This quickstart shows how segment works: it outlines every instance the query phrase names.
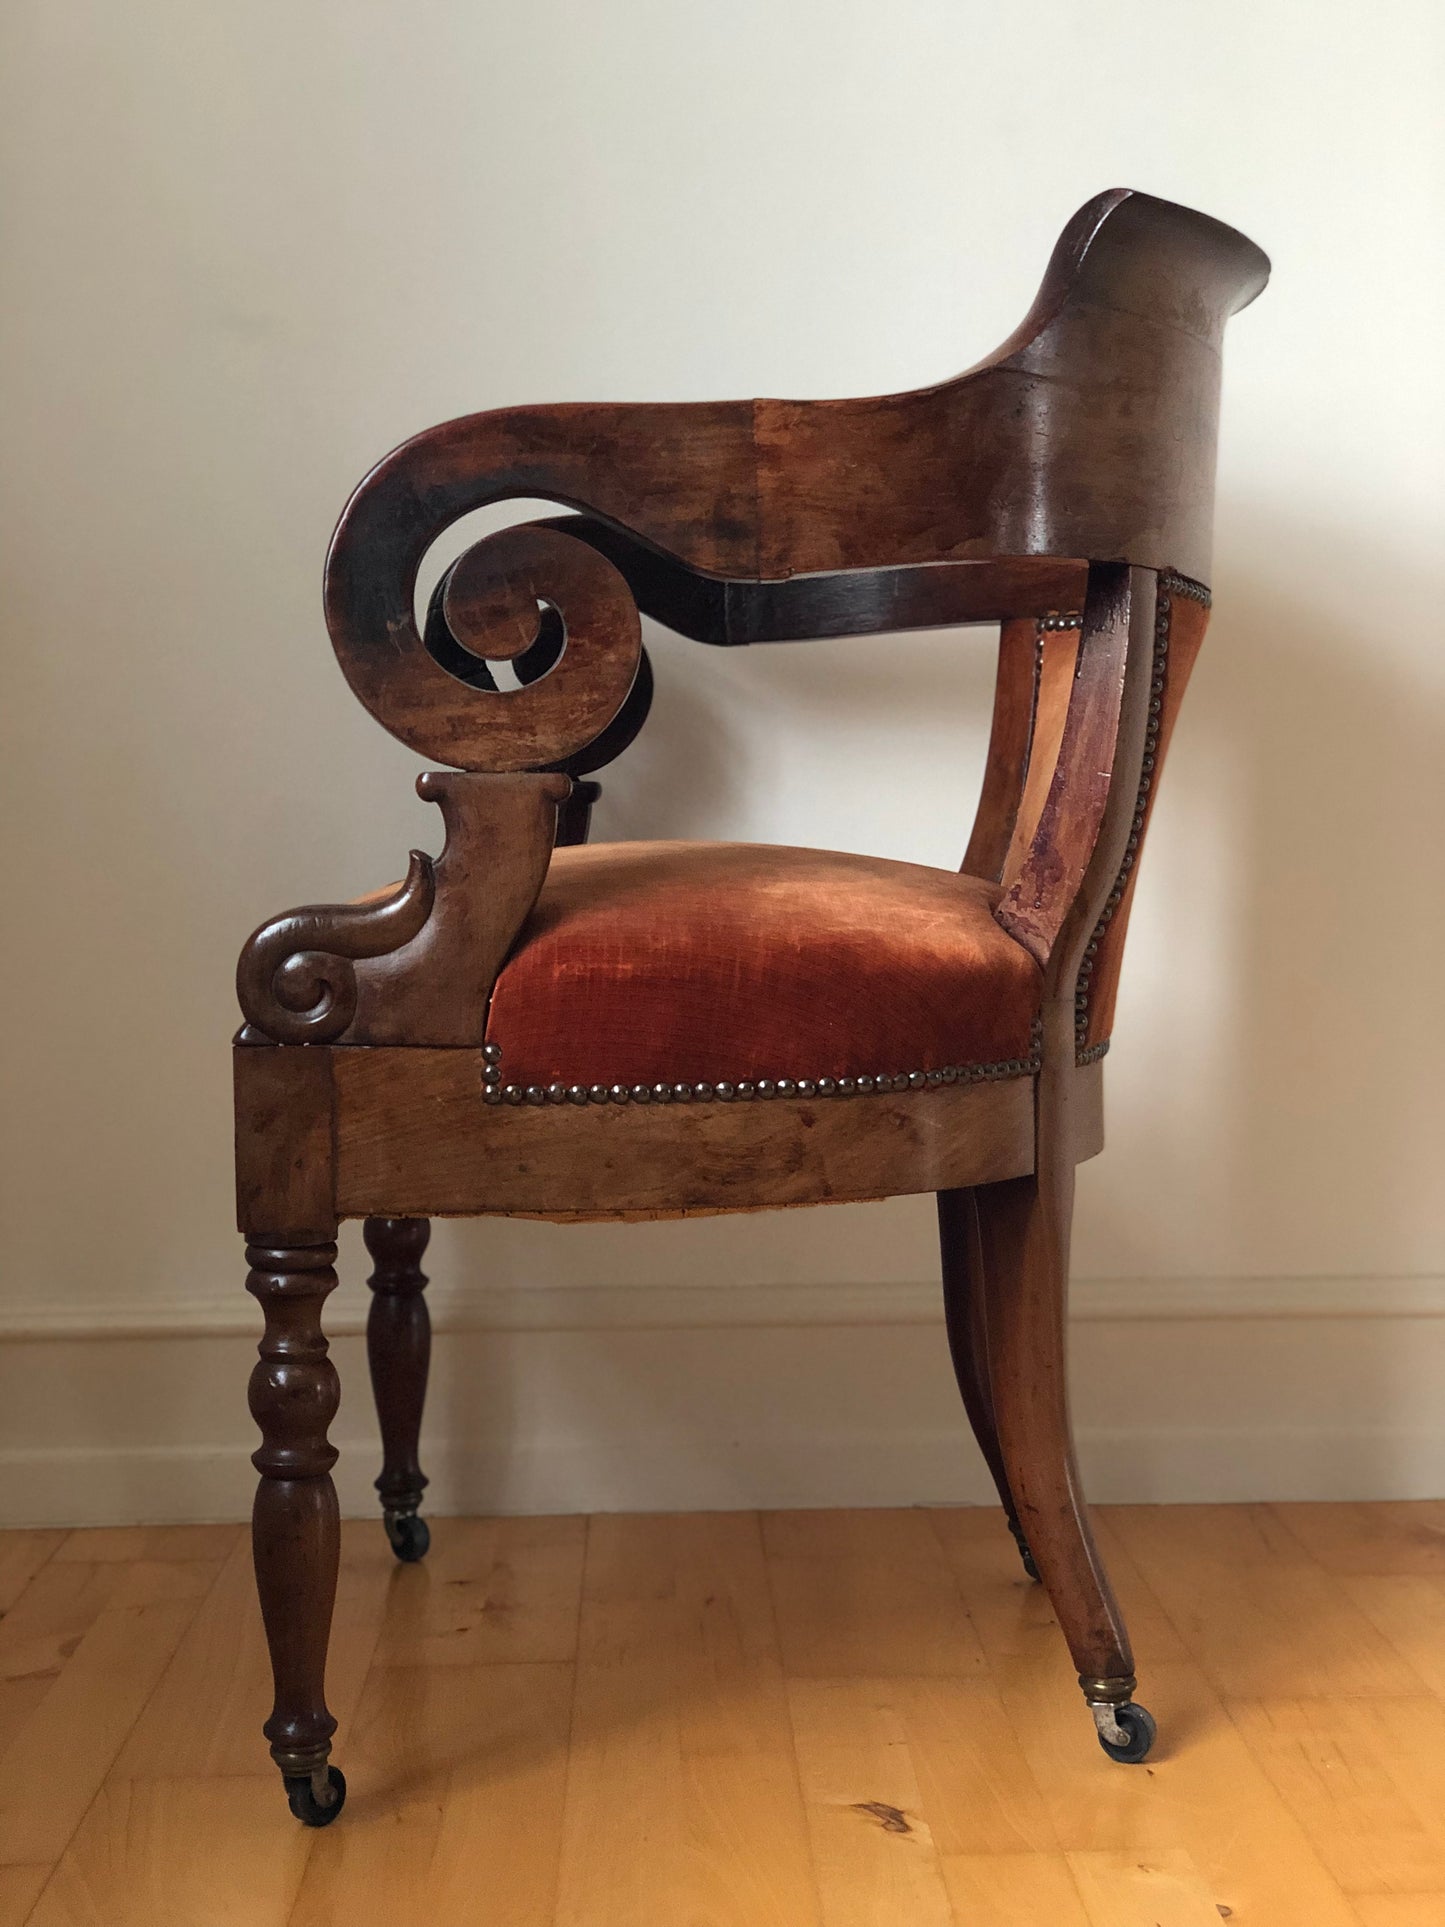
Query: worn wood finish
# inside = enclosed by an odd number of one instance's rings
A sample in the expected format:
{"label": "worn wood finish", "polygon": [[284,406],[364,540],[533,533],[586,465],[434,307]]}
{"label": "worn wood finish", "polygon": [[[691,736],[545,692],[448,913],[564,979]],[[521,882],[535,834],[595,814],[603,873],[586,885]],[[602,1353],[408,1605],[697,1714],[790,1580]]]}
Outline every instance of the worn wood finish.
{"label": "worn wood finish", "polygon": [[[414,619],[415,578],[428,546],[462,514],[512,496],[540,497],[585,510],[695,571],[741,581],[1029,555],[1117,558],[1208,580],[1221,338],[1225,321],[1264,287],[1269,263],[1245,237],[1209,218],[1144,195],[1115,191],[1092,200],[1064,230],[1030,314],[997,354],[952,382],[902,395],[838,402],[763,401],[699,405],[583,405],[505,410],[451,421],[400,446],[362,482],[342,516],[328,557],[326,603],[331,638],[352,688],[382,723],[423,752],[475,768],[535,768],[564,754],[550,734],[507,736],[497,691],[462,700],[457,682],[428,657]],[[526,573],[520,600],[507,587],[516,566],[505,538],[492,538],[499,595],[512,610],[530,594],[557,601],[545,573]],[[554,528],[548,566],[570,585],[580,564]],[[596,578],[596,594],[617,626],[627,621],[611,582]]]}
{"label": "worn wood finish", "polygon": [[[576,777],[605,766],[625,750],[640,731],[650,711],[654,685],[650,660],[646,648],[640,648],[635,676],[620,707],[606,724],[581,747],[554,759],[546,767]],[[423,637],[426,654],[442,669],[469,688],[495,692],[502,688],[493,670],[493,661],[479,656],[453,632],[448,619],[453,578],[465,566],[474,567],[478,558],[470,549],[442,575],[430,599]],[[567,628],[557,607],[550,601],[537,600],[535,639],[511,661],[515,680],[526,688],[550,676],[561,660],[567,645]],[[552,518],[521,527],[545,532],[553,529],[570,538],[589,525],[584,517]],[[591,546],[606,554],[604,546],[593,542]]]}
{"label": "worn wood finish", "polygon": [[410,611],[389,630],[385,652],[358,646],[350,628],[337,630],[337,656],[355,695],[390,731],[419,753],[465,769],[503,772],[547,767],[587,748],[617,715],[633,686],[642,654],[638,613],[623,576],[596,550],[553,527],[534,525],[504,530],[474,545],[450,570],[442,604],[447,630],[477,663],[518,657],[537,640],[542,603],[558,611],[567,644],[553,673],[506,690],[455,677],[433,659]]}
{"label": "worn wood finish", "polygon": [[497,777],[425,771],[417,780],[418,794],[440,806],[446,826],[446,844],[434,867],[435,901],[431,915],[412,941],[359,967],[356,1015],[341,1041],[360,1044],[465,1045],[482,1042],[488,998],[497,973],[540,892],[553,845],[558,809],[572,786],[561,774]]}
{"label": "worn wood finish", "polygon": [[[239,997],[250,1024],[242,1042],[458,1045],[482,1043],[487,1001],[498,970],[540,892],[554,840],[558,810],[572,787],[565,774],[491,776],[427,771],[416,780],[419,796],[440,806],[446,828],[446,845],[437,860],[413,850],[407,884],[359,904],[308,907],[270,921],[248,939],[238,971]],[[408,901],[416,907],[403,918],[399,911]]]}
{"label": "worn wood finish", "polygon": [[1031,1576],[1037,1576],[1031,1554],[1024,1539],[999,1442],[991,1379],[982,1235],[977,1199],[972,1188],[941,1191],[937,1197],[945,1319],[951,1358],[962,1402],[1004,1509],[1006,1521]]}
{"label": "worn wood finish", "polygon": [[326,1435],[339,1401],[339,1385],[321,1326],[321,1304],[336,1284],[334,1243],[279,1248],[248,1244],[248,1289],[262,1306],[266,1322],[248,1398],[263,1441],[252,1460],[261,1476],[254,1507],[252,1530],[256,1576],[272,1663],[275,1700],[264,1730],[276,1763],[288,1778],[307,1777],[325,1767],[336,1722],[325,1702],[325,1662],[339,1563],[339,1512],[330,1473],[338,1454]]}
{"label": "worn wood finish", "polygon": [[[1121,862],[1158,763],[1144,750],[1157,579],[1206,600],[1222,327],[1264,285],[1268,262],[1233,229],[1151,197],[1115,191],[1092,200],[1064,230],[1033,308],[1000,351],[952,382],[865,400],[506,409],[442,424],[396,449],[365,478],[343,512],[326,565],[326,621],[345,676],[369,711],[404,742],[459,769],[419,781],[447,818],[443,856],[414,855],[405,883],[357,904],[305,908],[263,925],[243,951],[237,985],[247,1021],[237,1045],[238,1200],[268,1321],[253,1398],[263,1433],[256,1547],[278,1694],[270,1732],[278,1758],[321,1801],[330,1724],[321,1684],[337,1542],[326,1430],[336,1391],[318,1321],[339,1217],[366,1216],[376,1266],[369,1346],[384,1434],[383,1503],[419,1557],[417,1433],[427,1364],[421,1219],[449,1212],[605,1220],[938,1193],[949,1333],[962,1394],[1013,1522],[1027,1540],[1090,1700],[1118,1708],[1132,1689],[1130,1648],[1079,1493],[1068,1415],[1063,1334],[1075,1164],[1102,1144],[1101,1080],[1087,1006],[1099,918],[1119,909]],[[987,772],[964,868],[1001,884],[996,919],[1043,969],[1041,1040],[1023,1075],[901,1094],[743,1102],[614,1102],[602,1088],[562,1105],[511,1103],[484,1038],[488,998],[542,886],[553,843],[583,840],[596,785],[571,783],[625,749],[645,720],[652,690],[638,611],[720,646],[1000,620],[1000,660]],[[508,497],[542,498],[573,510],[484,538],[443,572],[419,630],[416,578],[429,548],[460,516]],[[918,1887],[918,1919],[946,1904],[947,1882]],[[792,1712],[825,1728],[837,1710],[815,1702]],[[894,1802],[853,1802],[891,1827]]]}
{"label": "worn wood finish", "polygon": [[1037,1081],[1035,1160],[1030,1175],[977,1190],[990,1381],[1002,1459],[1022,1529],[1089,1697],[1123,1700],[1132,1686],[1133,1662],[1128,1636],[1093,1537],[1075,1458],[1068,1404],[1066,1353],[1066,1303],[1075,1170],[1076,1086],[1073,994],[1084,947],[1118,873],[1134,806],[1148,714],[1156,578],[1149,572],[1104,564],[1093,569],[1051,784],[1033,837],[998,914],[1045,963],[1042,1065]]}
{"label": "worn wood finish", "polygon": [[9,1927],[153,1927],[235,1920],[247,1927],[455,1927],[485,1911],[507,1927],[635,1927],[642,1920],[920,1927],[1438,1927],[1445,1914],[1445,1805],[1440,1796],[1444,1579],[1435,1571],[1445,1507],[1407,1506],[1104,1507],[1099,1522],[1129,1615],[1149,1641],[1164,1725],[1150,1774],[1123,1774],[1083,1747],[1047,1598],[1024,1582],[994,1508],[447,1521],[427,1571],[397,1572],[371,1521],[345,1527],[331,1693],[354,1790],[340,1833],[324,1841],[289,1827],[235,1724],[268,1684],[239,1527],[47,1535],[39,1566],[30,1536],[0,1534],[0,1569],[32,1572],[0,1625],[0,1683],[34,1696],[30,1712],[0,1739],[0,1919]]}
{"label": "worn wood finish", "polygon": [[[1001,881],[1014,833],[1029,767],[1035,721],[1041,651],[1036,623],[1033,619],[1014,618],[1001,623],[990,739],[975,819],[961,868],[965,874]],[[1082,587],[1078,599],[1082,607]]]}
{"label": "worn wood finish", "polygon": [[[1006,888],[1014,882],[1036,838],[1051,785],[1056,774],[1064,729],[1074,691],[1074,679],[1079,657],[1080,631],[1068,630],[1037,635],[1035,645],[1036,663],[1028,750],[1014,823],[999,875]],[[1040,855],[1047,861],[1048,843],[1040,844]]]}
{"label": "worn wood finish", "polygon": [[425,926],[434,905],[435,887],[431,858],[413,850],[406,879],[392,889],[354,904],[307,906],[268,921],[247,940],[237,965],[237,999],[249,1022],[242,1040],[302,1044],[327,1042],[346,1033],[354,1020],[358,993],[356,964],[405,945]]}
{"label": "worn wood finish", "polygon": [[[873,401],[758,403],[760,576],[1005,553],[1116,557],[1209,579],[1221,337],[1226,319],[1260,292],[1269,272],[1265,256],[1236,231],[1149,196],[1119,192],[1088,203],[1065,229],[1030,314],[999,352],[952,383]],[[939,501],[955,505],[940,528]]]}
{"label": "worn wood finish", "polygon": [[601,794],[601,783],[585,781],[573,781],[571,794],[558,809],[555,847],[571,847],[585,844],[589,837],[592,811]]}
{"label": "worn wood finish", "polygon": [[338,1223],[334,1192],[334,1097],[329,1054],[323,1051],[298,1051],[240,1044],[232,1053],[235,1096],[235,1149],[238,1229],[258,1242],[317,1244],[334,1239]]}
{"label": "worn wood finish", "polygon": [[[358,697],[384,725],[421,752],[472,767],[510,769],[546,765],[591,740],[566,710],[521,750],[507,738],[508,716],[527,712],[500,692],[463,686],[428,656],[414,614],[416,576],[427,550],[449,525],[472,510],[510,496],[539,497],[603,512],[615,500],[622,525],[684,538],[688,527],[711,526],[717,558],[742,561],[752,550],[743,506],[752,499],[750,405],[745,404],[529,407],[464,418],[418,436],[385,458],[360,485],[343,513],[328,556],[325,594],[327,621],[342,669]],[[605,688],[612,689],[613,664],[637,657],[637,611],[621,575],[595,550],[553,529],[532,532],[569,588],[586,578],[606,608],[605,624],[591,606],[569,612],[548,572],[528,573],[520,599],[506,591],[514,549],[493,537],[476,548],[497,565],[500,591],[511,606],[541,597],[582,623],[599,625]],[[595,722],[601,708],[589,680],[580,691]]]}
{"label": "worn wood finish", "polygon": [[368,1362],[383,1445],[383,1467],[376,1484],[393,1541],[396,1521],[416,1515],[427,1480],[419,1461],[419,1438],[430,1362],[431,1326],[424,1293],[428,1280],[420,1265],[431,1233],[426,1219],[375,1216],[366,1221],[362,1236],[375,1264],[368,1281],[372,1296],[366,1332]]}
{"label": "worn wood finish", "polygon": [[[849,1201],[988,1181],[1028,1169],[1034,1152],[1031,1080],[1023,1078],[911,1094],[744,1103],[490,1107],[481,1104],[483,1059],[479,1051],[341,1050],[332,1053],[338,1105],[337,1194],[343,1216],[508,1213],[608,1216],[626,1212]],[[1078,1075],[1097,1082],[1097,1065]]]}
{"label": "worn wood finish", "polygon": [[[304,1052],[241,1044],[234,1052],[247,1174],[241,1194],[241,1228],[272,1219],[267,1235],[332,1237],[341,1217],[517,1214],[569,1221],[779,1208],[931,1191],[990,1181],[1031,1167],[1035,1130],[1031,1079],[1015,1078],[917,1093],[833,1099],[639,1106],[494,1107],[482,1104],[483,1050],[307,1048]],[[1081,1162],[1103,1150],[1102,1065],[1097,1062],[1073,1070],[1073,1147]],[[265,1093],[259,1129],[251,1129],[253,1095]],[[388,1185],[408,1203],[383,1210]]]}
{"label": "worn wood finish", "polygon": [[1047,1186],[1032,1176],[981,1189],[978,1195],[991,1388],[1001,1454],[1020,1528],[1046,1588],[1081,1680],[1132,1684],[1134,1666],[1127,1632],[1095,1541],[1078,1471],[1069,1413],[1065,1317],[1068,1229],[1057,1179]]}
{"label": "worn wood finish", "polygon": [[720,580],[692,569],[595,517],[572,515],[534,524],[563,531],[599,550],[621,570],[641,612],[685,637],[719,646],[820,639],[995,622],[1011,616],[1041,616],[1080,609],[1088,570],[1084,560],[1050,556],[1003,556],[962,563],[937,563],[796,576],[780,581]]}
{"label": "worn wood finish", "polygon": [[[1124,824],[1124,804],[1131,813],[1139,777],[1152,650],[1153,575],[1139,570],[1132,588],[1125,570],[1103,566],[1093,569],[1082,630],[1057,632],[1047,640],[1040,683],[1034,748],[1014,836],[1003,874],[1004,895],[995,915],[1047,970],[1059,971],[1058,940],[1066,922],[1079,916],[1080,894],[1091,865],[1096,872],[1105,812],[1112,801],[1115,826]],[[1126,674],[1135,700],[1137,742],[1124,739],[1121,726]],[[1112,865],[1097,894],[1095,919],[1116,876],[1128,831],[1121,828]]]}
{"label": "worn wood finish", "polygon": [[1076,1041],[1081,1051],[1108,1045],[1136,880],[1173,730],[1208,623],[1209,601],[1205,592],[1173,575],[1161,575],[1158,582],[1150,714],[1141,776],[1125,857],[1080,969],[1076,1001]]}
{"label": "worn wood finish", "polygon": [[[378,1185],[429,1201],[408,1208],[438,1215],[479,1210],[574,1217],[855,1201],[976,1182],[1026,1164],[1031,1155],[1031,1092],[1025,1078],[942,1090],[920,1096],[693,1106],[486,1111],[475,1104],[481,1063],[458,1054],[424,1063],[417,1052],[337,1058],[338,1099],[348,1123],[336,1170],[343,1212],[358,1215]],[[432,1141],[445,1126],[445,1144]]]}

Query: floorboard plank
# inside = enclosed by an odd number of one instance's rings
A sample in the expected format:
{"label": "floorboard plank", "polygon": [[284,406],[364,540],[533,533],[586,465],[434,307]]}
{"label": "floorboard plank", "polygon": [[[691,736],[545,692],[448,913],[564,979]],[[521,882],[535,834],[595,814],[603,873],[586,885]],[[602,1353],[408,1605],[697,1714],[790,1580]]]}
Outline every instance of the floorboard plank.
{"label": "floorboard plank", "polygon": [[1083,1900],[1090,1927],[1219,1927],[1221,1916],[1207,1884],[1190,1856],[1185,1852],[1169,1851],[1142,1857],[1135,1852],[1071,1853],[1067,1859]]}
{"label": "floorboard plank", "polygon": [[783,1675],[757,1520],[753,1515],[601,1516],[591,1521],[585,1573],[557,1914],[558,1927],[639,1927],[643,1922],[706,1921],[710,1927],[808,1927],[819,1919]]}
{"label": "floorboard plank", "polygon": [[[938,1512],[933,1525],[948,1553],[1007,1711],[1061,1845],[1072,1855],[1134,1855],[1151,1865],[1177,1866],[1185,1855],[1208,1888],[1211,1907],[1230,1907],[1236,1927],[1358,1927],[1350,1904],[1235,1729],[1218,1697],[1131,1554],[1158,1509],[1143,1508],[1146,1517],[1118,1558],[1114,1579],[1135,1636],[1141,1700],[1157,1716],[1160,1736],[1155,1751],[1143,1767],[1119,1767],[1098,1749],[1051,1607],[1041,1587],[1019,1585],[993,1536],[968,1512]],[[1111,1560],[1117,1558],[1118,1509],[1098,1520],[1100,1540]]]}
{"label": "floorboard plank", "polygon": [[1445,1891],[1407,1895],[1357,1896],[1355,1903],[1362,1927],[1439,1927],[1445,1920]]}
{"label": "floorboard plank", "polygon": [[1288,1531],[1326,1570],[1337,1575],[1430,1575],[1445,1579],[1445,1500],[1427,1501],[1358,1503],[1299,1503],[1271,1508]]}
{"label": "floorboard plank", "polygon": [[27,1927],[34,1907],[51,1872],[49,1865],[0,1866],[0,1927]]}
{"label": "floorboard plank", "polygon": [[1230,1713],[1250,1749],[1342,1888],[1349,1893],[1402,1893],[1445,1888],[1445,1709],[1433,1697],[1375,1702],[1330,1698],[1230,1702]]}
{"label": "floorboard plank", "polygon": [[[251,1776],[271,1770],[261,1727],[271,1708],[270,1670],[253,1575],[249,1534],[237,1538],[216,1584],[194,1618],[156,1690],[139,1717],[114,1767],[114,1777]],[[341,1562],[327,1669],[327,1702],[340,1723],[336,1757],[341,1758],[348,1738],[345,1729],[359,1699],[394,1583],[406,1581],[377,1523],[350,1520],[343,1523]],[[278,1781],[275,1797],[285,1812]]]}
{"label": "floorboard plank", "polygon": [[6,1864],[40,1863],[59,1859],[196,1612],[200,1598],[188,1592],[175,1569],[158,1581],[154,1569],[144,1564],[119,1569],[123,1576],[113,1599],[95,1617],[49,1689],[12,1736],[0,1762],[0,1856]]}
{"label": "floorboard plank", "polygon": [[1445,1702],[1445,1580],[1411,1576],[1346,1576],[1339,1581],[1343,1591],[1436,1696]]}
{"label": "floorboard plank", "polygon": [[347,1750],[348,1804],[340,1822],[317,1835],[290,1927],[452,1927],[481,1918],[511,1927],[550,1927],[554,1914],[574,1668],[566,1662],[460,1665],[450,1660],[440,1665],[374,1668],[365,1688]]}
{"label": "floorboard plank", "polygon": [[71,1530],[54,1556],[59,1561],[77,1560],[88,1563],[151,1561],[177,1562],[191,1560],[224,1561],[245,1534],[245,1528],[234,1524],[207,1525],[80,1528]]}
{"label": "floorboard plank", "polygon": [[972,1856],[945,1855],[941,1864],[958,1927],[1092,1927],[1067,1860],[1063,1853],[1029,1853],[1023,1854]]}
{"label": "floorboard plank", "polygon": [[264,1776],[107,1781],[93,1803],[27,1923],[27,1927],[213,1927],[284,1927],[314,1838],[289,1818],[270,1772]]}
{"label": "floorboard plank", "polygon": [[983,1677],[984,1655],[927,1510],[912,1510],[778,1512],[764,1515],[762,1524],[769,1579],[776,1604],[784,1668],[791,1678],[906,1676]]}
{"label": "floorboard plank", "polygon": [[441,1519],[432,1526],[432,1548],[425,1561],[409,1570],[393,1596],[375,1658],[378,1666],[468,1665],[496,1661],[571,1661],[575,1656],[586,1525],[584,1518]]}
{"label": "floorboard plank", "polygon": [[0,1533],[0,1615],[7,1614],[17,1602],[26,1587],[64,1541],[66,1534],[60,1530],[8,1530]]}
{"label": "floorboard plank", "polygon": [[0,1623],[0,1756],[45,1699],[82,1638],[126,1578],[125,1567],[58,1566],[51,1562],[40,1568]]}
{"label": "floorboard plank", "polygon": [[[866,1735],[870,1759],[892,1750],[908,1755],[910,1783],[917,1786],[916,1818],[922,1820],[940,1855],[995,1856],[1055,1850],[1059,1842],[1005,1709],[992,1684],[972,1679],[961,1683],[927,1676],[917,1679],[800,1680],[790,1683],[789,1696],[805,1780],[809,1770],[805,1751],[841,1761],[847,1757],[850,1734]],[[863,1789],[846,1805],[862,1811],[885,1796]]]}
{"label": "floorboard plank", "polygon": [[436,1522],[429,1561],[400,1567],[374,1521],[347,1524],[328,1686],[350,1798],[337,1827],[310,1833],[291,1820],[260,1735],[270,1682],[243,1528],[130,1528],[25,1538],[9,1567],[14,1601],[0,1625],[0,1927],[462,1927],[482,1914],[518,1927],[1177,1927],[1445,1927],[1445,1577],[1435,1568],[1436,1507],[1276,1506],[1106,1509],[1097,1520],[1161,1738],[1145,1766],[1121,1769],[1098,1750],[1047,1595],[1025,1579],[997,1509]]}
{"label": "floorboard plank", "polygon": [[788,1683],[799,1770],[825,1927],[871,1927],[878,1922],[909,1922],[911,1927],[953,1927],[955,1918],[939,1849],[926,1816],[917,1765],[897,1705],[899,1681],[800,1679]]}
{"label": "floorboard plank", "polygon": [[1190,1506],[1115,1509],[1111,1521],[1148,1585],[1219,1693],[1236,1698],[1307,1697],[1327,1678],[1332,1692],[1355,1698],[1416,1697],[1423,1682],[1288,1529],[1274,1509],[1264,1506]]}

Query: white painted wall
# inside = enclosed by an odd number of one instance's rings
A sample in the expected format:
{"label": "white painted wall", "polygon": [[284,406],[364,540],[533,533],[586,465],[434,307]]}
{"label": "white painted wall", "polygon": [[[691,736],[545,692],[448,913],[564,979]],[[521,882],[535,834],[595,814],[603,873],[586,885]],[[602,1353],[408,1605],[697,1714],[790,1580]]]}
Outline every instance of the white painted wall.
{"label": "white painted wall", "polygon": [[[1276,282],[1229,338],[1214,625],[1175,747],[1143,877],[1109,1075],[1110,1152],[1083,1174],[1077,1242],[1080,1326],[1080,1427],[1101,1494],[1445,1493],[1441,1133],[1442,305],[1441,11],[1428,0],[1068,5],[814,0],[416,1],[11,0],[0,23],[4,728],[4,1083],[0,1518],[199,1517],[244,1506],[249,1308],[230,1219],[227,1054],[235,950],[262,915],[381,884],[437,826],[410,793],[414,763],[347,696],[318,612],[319,563],[337,509],[363,468],[404,434],[460,411],[529,400],[867,394],[946,376],[993,346],[1023,313],[1062,220],[1100,187],[1133,184],[1235,221],[1274,255]],[[458,1336],[440,1351],[434,1430],[443,1504],[563,1507],[982,1495],[934,1319],[932,1210],[913,1199],[877,1207],[629,1229],[493,1224],[438,1229],[431,1268]],[[741,835],[956,862],[980,768],[990,664],[977,634],[725,655],[653,637],[661,691],[648,732],[608,778],[601,834]],[[371,1450],[356,1340],[342,1338],[346,1498],[363,1503]],[[336,1325],[355,1324],[364,1295],[354,1238]]]}

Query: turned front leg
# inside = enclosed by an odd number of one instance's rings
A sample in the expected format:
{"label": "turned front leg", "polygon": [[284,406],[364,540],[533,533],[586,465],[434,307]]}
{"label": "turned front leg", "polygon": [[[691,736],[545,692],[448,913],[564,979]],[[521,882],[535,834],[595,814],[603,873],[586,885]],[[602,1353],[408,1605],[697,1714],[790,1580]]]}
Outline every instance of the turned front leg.
{"label": "turned front leg", "polygon": [[383,1470],[376,1482],[388,1538],[398,1558],[411,1563],[423,1557],[429,1545],[428,1529],[417,1513],[427,1480],[419,1464],[419,1440],[430,1358],[430,1321],[424,1294],[428,1279],[419,1266],[431,1233],[427,1219],[373,1218],[366,1220],[362,1234],[376,1266],[368,1281],[373,1295],[367,1328],[368,1359],[383,1448]]}
{"label": "turned front leg", "polygon": [[286,1247],[248,1245],[248,1287],[265,1313],[265,1328],[250,1383],[248,1402],[264,1441],[252,1459],[261,1476],[253,1511],[253,1546],[256,1577],[274,1677],[275,1705],[264,1729],[297,1816],[316,1826],[334,1818],[344,1796],[344,1782],[328,1762],[336,1722],[325,1703],[324,1674],[339,1562],[339,1511],[330,1473],[338,1454],[326,1435],[339,1403],[339,1383],[321,1327],[322,1302],[336,1284],[334,1243]]}

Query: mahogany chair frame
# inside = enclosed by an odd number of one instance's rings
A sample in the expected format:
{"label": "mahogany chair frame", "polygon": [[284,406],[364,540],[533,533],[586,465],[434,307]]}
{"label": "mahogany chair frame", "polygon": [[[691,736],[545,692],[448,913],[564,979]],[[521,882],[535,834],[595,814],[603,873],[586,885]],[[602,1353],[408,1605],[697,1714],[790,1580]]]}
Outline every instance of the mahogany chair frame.
{"label": "mahogany chair frame", "polygon": [[[401,741],[449,766],[417,781],[446,822],[442,855],[413,853],[404,883],[356,904],[303,908],[262,925],[241,953],[235,1059],[239,1220],[265,1325],[250,1400],[261,1434],[253,1546],[276,1691],[265,1732],[299,1818],[325,1825],[344,1800],[323,1679],[340,1539],[328,1428],[339,1393],[321,1324],[341,1219],[361,1218],[374,1263],[368,1349],[385,1453],[379,1489],[388,1536],[403,1560],[426,1552],[418,1442],[430,1344],[421,1261],[432,1216],[515,1213],[581,1221],[937,1193],[948,1335],[963,1399],[1029,1571],[1047,1588],[1106,1752],[1142,1759],[1154,1730],[1135,1693],[1130,1642],[1094,1542],[1075,1464],[1066,1385],[1065,1314],[1075,1165],[1102,1148],[1102,1051],[1088,1033],[1089,972],[1131,882],[1158,759],[1172,609],[1206,601],[1223,324],[1265,286],[1268,260],[1234,229],[1151,197],[1117,190],[1090,201],[1063,232],[1032,310],[997,354],[941,387],[863,401],[520,408],[454,420],[406,442],[366,476],[343,512],[326,565],[326,621],[345,676],[364,706]],[[516,1087],[484,1035],[489,992],[541,890],[554,844],[582,840],[599,769],[642,727],[651,686],[638,612],[703,642],[722,646],[988,622],[1002,624],[993,729],[982,793],[963,868],[1003,886],[995,917],[1043,970],[1043,998],[1031,1054],[978,1075],[887,1067],[876,1077],[752,1086]],[[423,624],[414,607],[425,552],[460,515],[508,497],[548,498],[571,512],[484,538],[447,569]],[[519,686],[500,690],[488,664],[515,662]]]}

